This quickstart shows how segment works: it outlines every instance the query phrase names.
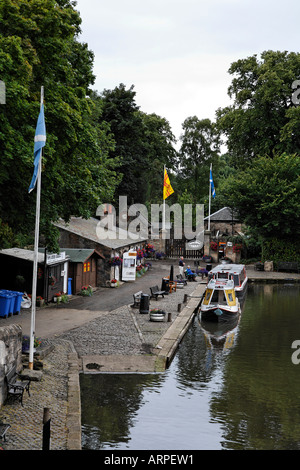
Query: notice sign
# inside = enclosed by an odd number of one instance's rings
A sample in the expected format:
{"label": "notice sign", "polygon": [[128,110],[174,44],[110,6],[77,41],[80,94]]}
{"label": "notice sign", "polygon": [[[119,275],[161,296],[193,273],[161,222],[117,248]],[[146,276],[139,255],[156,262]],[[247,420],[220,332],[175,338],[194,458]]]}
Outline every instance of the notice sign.
{"label": "notice sign", "polygon": [[135,280],[136,278],[136,262],[137,252],[135,251],[130,251],[123,254],[122,276],[122,281],[128,281]]}

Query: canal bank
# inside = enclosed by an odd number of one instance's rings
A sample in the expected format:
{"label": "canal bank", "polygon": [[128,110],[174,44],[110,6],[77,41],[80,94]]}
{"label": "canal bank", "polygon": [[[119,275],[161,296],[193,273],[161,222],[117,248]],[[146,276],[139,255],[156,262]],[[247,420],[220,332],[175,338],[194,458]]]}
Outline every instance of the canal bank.
{"label": "canal bank", "polygon": [[[81,411],[79,376],[81,372],[89,373],[110,372],[143,372],[143,368],[150,372],[161,371],[170,362],[193,317],[193,312],[205,287],[199,277],[197,283],[190,282],[186,287],[156,301],[151,301],[151,307],[163,308],[171,314],[172,322],[150,322],[147,315],[140,314],[138,309],[133,309],[127,304],[111,310],[98,310],[90,304],[91,299],[74,300],[65,308],[47,308],[36,313],[42,327],[37,332],[54,347],[50,354],[44,358],[42,380],[38,382],[32,382],[30,397],[25,394],[23,407],[18,403],[10,403],[0,408],[0,420],[4,420],[11,425],[8,434],[8,441],[1,445],[6,450],[41,450],[43,409],[49,407],[51,422],[51,450],[77,449],[81,448]],[[258,272],[248,267],[249,282],[300,282],[300,274],[262,272]],[[156,276],[157,284],[161,275],[166,273],[170,267],[169,263],[164,269],[161,263],[151,277],[146,274],[136,285],[136,290],[140,290],[142,283],[149,288]],[[8,318],[9,322],[22,323],[25,331],[29,323],[26,315]],[[126,289],[131,287],[125,284],[117,290],[126,298]],[[107,288],[106,293],[111,297],[111,303],[115,302],[116,296],[112,298],[111,291]],[[84,300],[90,303],[89,309],[84,309]],[[184,302],[184,296],[188,294],[188,301]],[[47,333],[51,326],[50,338]],[[43,325],[47,325],[46,330],[42,329]],[[53,316],[58,320],[54,323]]]}
{"label": "canal bank", "polygon": [[[108,303],[104,296],[110,296],[110,304],[116,304],[116,295],[109,289],[96,293],[92,298],[72,300],[68,306],[52,307],[37,309],[36,320],[37,336],[41,337],[44,345],[51,345],[51,352],[42,359],[42,369],[41,380],[31,382],[30,395],[24,394],[23,407],[16,401],[6,403],[0,410],[0,420],[11,425],[7,435],[7,441],[0,444],[4,450],[42,450],[43,417],[44,409],[48,408],[51,420],[51,450],[81,450],[81,410],[79,376],[84,366],[87,373],[99,372],[102,357],[109,364],[113,373],[123,363],[124,370],[141,372],[144,361],[149,369],[149,357],[153,364],[151,371],[163,370],[175,351],[172,347],[172,339],[169,335],[163,348],[159,343],[169,328],[174,331],[175,326],[181,324],[179,334],[183,334],[183,329],[188,327],[189,318],[192,316],[191,305],[200,300],[189,298],[198,286],[206,286],[199,277],[199,282],[190,282],[184,289],[180,289],[158,300],[151,300],[150,307],[163,308],[168,314],[169,322],[150,322],[148,315],[140,314],[138,309],[132,309],[132,303],[109,310],[99,310],[99,305]],[[150,276],[145,275],[133,289],[146,291],[146,287],[160,283],[160,276],[169,274],[170,264],[162,265],[161,262]],[[30,330],[30,313],[22,311],[20,315],[3,319],[3,324],[21,323],[23,334]],[[124,284],[118,291],[126,302],[126,289],[132,290],[132,285]],[[97,358],[96,367],[91,362],[92,354]],[[86,300],[90,308],[84,309]]]}

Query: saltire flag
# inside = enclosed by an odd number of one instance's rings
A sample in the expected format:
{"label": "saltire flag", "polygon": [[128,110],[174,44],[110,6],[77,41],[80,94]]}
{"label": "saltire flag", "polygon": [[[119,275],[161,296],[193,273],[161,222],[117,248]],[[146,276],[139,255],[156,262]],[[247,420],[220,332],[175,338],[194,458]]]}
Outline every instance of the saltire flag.
{"label": "saltire flag", "polygon": [[174,193],[174,191],[170,183],[170,182],[166,169],[164,171],[164,177],[163,194],[163,199],[165,199],[173,193]]}
{"label": "saltire flag", "polygon": [[46,131],[44,115],[44,106],[42,103],[41,107],[40,112],[37,123],[34,141],[34,170],[33,175],[29,189],[29,193],[34,189],[36,184],[40,159],[41,159],[42,149],[45,145],[46,141]]}
{"label": "saltire flag", "polygon": [[216,193],[213,181],[212,173],[212,169],[210,169],[210,180],[211,190],[213,198],[215,198],[216,194]]}

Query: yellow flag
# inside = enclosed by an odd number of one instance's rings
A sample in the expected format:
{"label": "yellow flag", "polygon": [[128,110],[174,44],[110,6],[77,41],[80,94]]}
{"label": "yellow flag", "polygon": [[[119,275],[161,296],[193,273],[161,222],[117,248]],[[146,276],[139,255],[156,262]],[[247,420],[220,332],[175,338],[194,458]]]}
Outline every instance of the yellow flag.
{"label": "yellow flag", "polygon": [[165,199],[173,193],[174,191],[170,183],[170,181],[166,170],[164,170],[164,177],[163,194],[163,199]]}

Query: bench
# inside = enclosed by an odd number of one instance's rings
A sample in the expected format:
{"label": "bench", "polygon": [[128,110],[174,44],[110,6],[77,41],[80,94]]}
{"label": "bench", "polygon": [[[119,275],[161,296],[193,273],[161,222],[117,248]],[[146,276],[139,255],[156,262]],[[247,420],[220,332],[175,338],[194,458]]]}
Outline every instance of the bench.
{"label": "bench", "polygon": [[6,441],[6,434],[7,430],[11,427],[9,424],[5,424],[1,422],[0,423],[0,439],[4,441]]}
{"label": "bench", "polygon": [[158,287],[159,286],[152,286],[154,287],[150,287],[151,297],[152,298],[156,298],[154,299],[158,300],[158,296],[161,295],[164,299],[165,291],[160,291]]}
{"label": "bench", "polygon": [[295,272],[299,273],[299,271],[300,271],[298,262],[289,262],[279,261],[277,265],[277,271],[282,271]]}
{"label": "bench", "polygon": [[134,305],[133,303],[132,308],[138,308],[140,304],[141,299],[142,291],[140,291],[134,294],[133,295],[134,301]]}
{"label": "bench", "polygon": [[184,274],[185,272],[185,276],[188,281],[195,281],[195,274],[197,273],[192,274],[188,274],[185,270]]}
{"label": "bench", "polygon": [[177,281],[169,281],[169,293],[172,293],[170,292],[175,291],[176,293],[177,285]]}
{"label": "bench", "polygon": [[6,374],[7,388],[7,392],[8,398],[12,397],[17,398],[19,399],[22,406],[23,406],[23,397],[24,391],[28,391],[27,392],[30,397],[30,380],[22,380],[22,376],[16,372],[16,366],[13,366],[10,371]]}

